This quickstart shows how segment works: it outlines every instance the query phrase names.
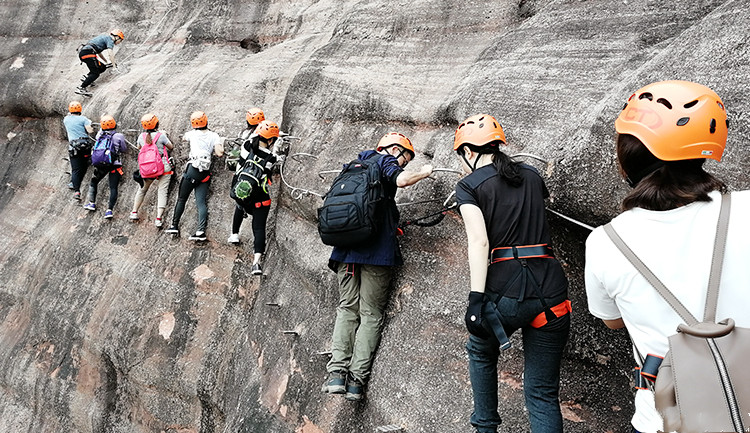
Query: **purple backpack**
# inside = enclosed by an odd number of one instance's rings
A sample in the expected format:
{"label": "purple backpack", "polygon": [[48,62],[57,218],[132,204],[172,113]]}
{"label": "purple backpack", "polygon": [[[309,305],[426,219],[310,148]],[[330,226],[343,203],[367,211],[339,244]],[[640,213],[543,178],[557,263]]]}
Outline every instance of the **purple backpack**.
{"label": "purple backpack", "polygon": [[91,161],[92,165],[97,166],[111,165],[117,158],[117,150],[113,138],[114,132],[103,132],[96,141],[96,142],[92,150]]}

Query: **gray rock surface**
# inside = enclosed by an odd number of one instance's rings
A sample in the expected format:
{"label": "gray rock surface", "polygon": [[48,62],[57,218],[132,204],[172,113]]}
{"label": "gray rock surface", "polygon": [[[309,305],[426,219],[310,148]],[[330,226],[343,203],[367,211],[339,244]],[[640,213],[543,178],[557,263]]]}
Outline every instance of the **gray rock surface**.
{"label": "gray rock surface", "polygon": [[[434,228],[410,227],[402,240],[406,263],[395,280],[386,325],[365,402],[356,405],[320,393],[338,293],[334,276],[326,267],[329,249],[319,243],[314,221],[319,198],[292,188],[301,187],[322,194],[331,178],[315,173],[336,168],[391,129],[411,136],[420,154],[413,163],[458,168],[449,143],[459,120],[478,112],[492,113],[503,123],[513,152],[530,152],[548,159],[549,165],[529,160],[544,171],[553,196],[549,207],[596,226],[615,216],[626,186],[617,176],[613,151],[613,121],[624,100],[638,87],[660,79],[689,79],[711,86],[722,96],[730,112],[730,137],[724,161],[708,165],[734,189],[748,189],[748,104],[745,87],[750,70],[748,1],[654,1],[650,0],[443,2],[226,1],[200,2],[189,0],[95,2],[7,0],[0,9],[0,432],[335,433],[372,432],[381,425],[400,425],[408,432],[470,432],[471,398],[462,318],[468,281],[462,223],[453,212]],[[76,46],[115,25],[127,34],[117,53],[119,68],[103,73],[83,111],[92,119],[112,113],[123,129],[137,129],[140,115],[153,110],[174,142],[189,129],[189,112],[206,110],[211,129],[231,138],[242,128],[247,107],[258,106],[300,140],[289,140],[289,152],[316,154],[287,161],[284,179],[275,178],[265,277],[249,275],[252,251],[249,221],[244,222],[242,247],[227,245],[233,205],[227,195],[230,175],[217,160],[210,198],[209,242],[200,246],[162,234],[150,224],[156,207],[150,192],[138,225],[126,221],[137,185],[125,177],[113,221],[88,213],[70,198],[62,118],[84,68],[75,55]],[[582,279],[585,230],[550,213],[556,249],[570,276],[574,326],[564,365],[562,395],[566,432],[626,432],[631,409],[627,336],[608,330],[588,315]],[[521,390],[522,344],[515,336],[515,347],[503,356],[500,373],[503,432],[528,431]],[[399,192],[398,202],[435,201],[401,208],[404,220],[437,210],[458,179],[453,173],[437,173],[431,179]],[[185,234],[195,229],[195,206],[191,199],[181,225]],[[124,158],[128,173],[136,168],[135,151]],[[174,182],[166,216],[170,218],[177,194]],[[179,145],[174,155],[183,164],[188,151]],[[108,189],[101,185],[98,203],[106,199]]]}

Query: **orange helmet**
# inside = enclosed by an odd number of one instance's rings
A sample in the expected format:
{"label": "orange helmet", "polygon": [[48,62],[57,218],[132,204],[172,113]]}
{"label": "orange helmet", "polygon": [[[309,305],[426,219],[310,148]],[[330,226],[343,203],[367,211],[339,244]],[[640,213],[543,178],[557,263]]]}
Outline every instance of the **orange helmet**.
{"label": "orange helmet", "polygon": [[207,116],[204,112],[200,111],[196,111],[191,114],[190,119],[191,124],[193,128],[199,128],[206,127],[208,122]]}
{"label": "orange helmet", "polygon": [[492,116],[487,114],[478,114],[470,117],[463,121],[457,128],[454,135],[454,141],[453,150],[456,151],[464,144],[468,144],[481,147],[493,142],[500,141],[506,145],[506,138],[502,127],[498,121]]}
{"label": "orange helmet", "polygon": [[148,113],[144,115],[143,115],[141,119],[141,123],[143,128],[146,130],[152,130],[156,128],[159,122],[159,120],[157,116],[152,113]]}
{"label": "orange helmet", "polygon": [[109,115],[103,115],[100,119],[100,126],[102,130],[111,130],[116,128],[116,122],[113,116]]}
{"label": "orange helmet", "polygon": [[69,104],[68,108],[70,113],[81,113],[82,111],[82,106],[81,102],[77,101],[71,101]]}
{"label": "orange helmet", "polygon": [[380,151],[391,146],[396,145],[400,146],[410,153],[412,158],[416,157],[415,156],[415,151],[413,146],[410,140],[404,135],[400,133],[396,132],[389,132],[380,139],[376,148],[377,151]]}
{"label": "orange helmet", "polygon": [[252,126],[257,125],[265,119],[264,113],[259,107],[254,107],[247,110],[246,115],[246,119],[248,123]]}
{"label": "orange helmet", "polygon": [[723,103],[717,94],[706,86],[691,82],[674,80],[652,83],[640,89],[630,96],[615,122],[615,128],[618,134],[630,134],[639,139],[656,158],[665,161],[709,158],[720,161],[725,148],[728,131],[728,123],[726,111]]}
{"label": "orange helmet", "polygon": [[118,29],[112,29],[110,33],[111,35],[119,37],[122,40],[124,40],[124,34],[122,30]]}
{"label": "orange helmet", "polygon": [[268,120],[264,120],[259,123],[256,129],[256,133],[260,136],[266,139],[276,138],[279,137],[279,126],[274,122]]}

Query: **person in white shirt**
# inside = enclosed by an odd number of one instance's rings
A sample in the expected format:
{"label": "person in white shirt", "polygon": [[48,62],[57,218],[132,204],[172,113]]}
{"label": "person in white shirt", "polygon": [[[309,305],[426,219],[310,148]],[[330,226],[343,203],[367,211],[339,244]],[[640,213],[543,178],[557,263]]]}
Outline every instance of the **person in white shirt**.
{"label": "person in white shirt", "polygon": [[[624,212],[610,222],[625,242],[695,317],[703,318],[714,241],[722,194],[727,192],[727,185],[703,169],[706,157],[720,162],[726,144],[728,123],[724,104],[716,93],[704,85],[683,81],[666,81],[651,84],[640,89],[631,96],[614,124],[617,132],[617,156],[621,174],[633,189],[622,202]],[[668,349],[668,336],[675,334],[677,327],[683,320],[632,265],[607,236],[602,227],[597,227],[586,241],[585,283],[590,312],[612,329],[626,328],[634,343],[636,360],[649,354],[664,356]],[[716,318],[732,317],[738,326],[750,326],[750,291],[745,287],[750,278],[750,227],[746,222],[750,217],[750,191],[732,192],[732,204]],[[635,432],[662,432],[664,422],[654,406],[653,391],[641,388],[635,396],[635,413],[631,421]]]}
{"label": "person in white shirt", "polygon": [[190,149],[188,162],[180,183],[178,198],[174,211],[172,224],[165,232],[171,234],[179,235],[179,224],[187,201],[191,193],[195,190],[195,199],[198,210],[198,226],[195,234],[189,237],[190,240],[199,241],[205,241],[208,216],[207,201],[209,182],[211,175],[210,170],[212,154],[221,157],[224,152],[223,143],[224,139],[214,132],[209,130],[207,115],[201,111],[192,112],[190,119],[193,129],[183,135],[183,140],[189,143]]}

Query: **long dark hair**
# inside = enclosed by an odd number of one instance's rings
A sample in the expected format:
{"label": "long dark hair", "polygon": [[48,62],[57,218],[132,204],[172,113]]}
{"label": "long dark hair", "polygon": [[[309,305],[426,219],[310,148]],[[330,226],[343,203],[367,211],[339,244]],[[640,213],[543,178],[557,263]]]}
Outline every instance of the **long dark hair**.
{"label": "long dark hair", "polygon": [[702,167],[706,159],[695,159],[676,161],[661,161],[654,156],[639,139],[632,135],[626,134],[620,134],[617,138],[617,153],[620,171],[624,178],[629,180],[634,189],[623,199],[622,210],[629,210],[636,207],[651,210],[661,211],[674,209],[698,201],[711,201],[708,193],[718,190],[723,193],[727,192],[727,186],[721,181],[705,171]]}
{"label": "long dark hair", "polygon": [[[467,144],[463,145],[468,147],[474,152],[480,155],[488,154],[492,154],[493,163],[500,178],[513,187],[519,187],[523,182],[523,178],[520,173],[520,162],[515,161],[510,157],[499,149],[501,141],[495,141],[482,146],[478,146]],[[459,147],[458,152],[463,152]]]}

